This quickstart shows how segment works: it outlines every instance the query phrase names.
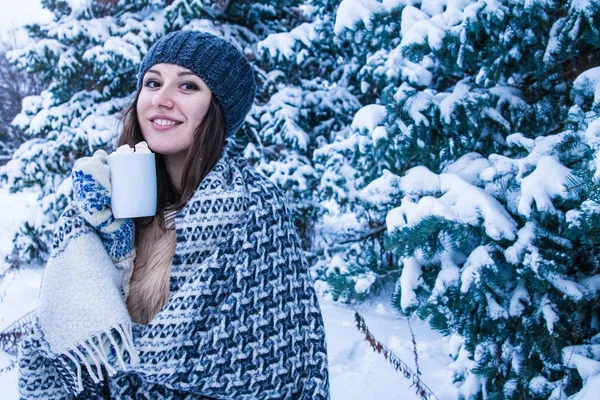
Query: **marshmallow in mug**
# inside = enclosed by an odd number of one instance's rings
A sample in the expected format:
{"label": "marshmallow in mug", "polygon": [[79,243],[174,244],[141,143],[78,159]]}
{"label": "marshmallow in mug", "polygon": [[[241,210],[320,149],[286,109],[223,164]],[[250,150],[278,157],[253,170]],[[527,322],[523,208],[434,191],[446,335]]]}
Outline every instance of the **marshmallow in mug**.
{"label": "marshmallow in mug", "polygon": [[155,156],[149,148],[146,141],[138,142],[133,149],[127,144],[121,146],[107,158],[107,160],[111,175],[112,194],[111,199],[111,207],[115,218],[130,218],[152,216],[156,214],[157,189],[155,163]]}
{"label": "marshmallow in mug", "polygon": [[116,151],[110,154],[111,156],[115,154],[151,154],[152,152],[145,141],[141,141],[135,145],[135,148],[130,147],[127,143],[117,148]]}

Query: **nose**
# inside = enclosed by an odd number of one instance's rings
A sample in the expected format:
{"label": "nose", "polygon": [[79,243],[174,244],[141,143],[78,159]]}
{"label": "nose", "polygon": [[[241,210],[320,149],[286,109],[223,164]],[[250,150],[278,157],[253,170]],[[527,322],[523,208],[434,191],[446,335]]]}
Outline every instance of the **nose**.
{"label": "nose", "polygon": [[152,105],[157,107],[161,107],[172,108],[174,104],[171,93],[168,87],[166,85],[161,87],[158,91],[155,92],[152,98]]}

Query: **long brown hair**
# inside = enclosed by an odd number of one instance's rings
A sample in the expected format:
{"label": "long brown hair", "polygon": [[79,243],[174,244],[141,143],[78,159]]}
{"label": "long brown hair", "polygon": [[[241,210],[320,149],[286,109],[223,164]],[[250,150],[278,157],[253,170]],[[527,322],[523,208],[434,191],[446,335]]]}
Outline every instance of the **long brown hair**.
{"label": "long brown hair", "polygon": [[[164,218],[164,212],[181,210],[191,198],[200,183],[209,172],[219,159],[224,145],[225,123],[221,108],[215,96],[213,95],[207,112],[194,133],[193,140],[187,154],[183,171],[180,192],[174,186],[167,172],[165,161],[162,155],[156,153],[157,193],[157,216],[161,228],[165,229]],[[126,144],[132,147],[139,142],[144,140],[138,120],[137,104],[141,89],[136,94],[134,101],[125,110],[122,115],[123,129],[118,140],[118,146]]]}

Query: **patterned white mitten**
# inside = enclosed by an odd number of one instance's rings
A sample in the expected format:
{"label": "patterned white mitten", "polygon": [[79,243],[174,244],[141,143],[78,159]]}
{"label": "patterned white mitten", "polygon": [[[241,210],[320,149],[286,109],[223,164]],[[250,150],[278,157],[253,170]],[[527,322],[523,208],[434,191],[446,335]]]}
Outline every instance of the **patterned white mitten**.
{"label": "patterned white mitten", "polygon": [[97,150],[92,157],[83,157],[75,162],[71,175],[75,200],[82,215],[87,222],[98,231],[100,237],[110,257],[116,262],[132,257],[134,249],[135,227],[132,219],[115,219],[110,207],[111,201],[111,193],[110,172],[106,161],[107,155],[104,150]]}

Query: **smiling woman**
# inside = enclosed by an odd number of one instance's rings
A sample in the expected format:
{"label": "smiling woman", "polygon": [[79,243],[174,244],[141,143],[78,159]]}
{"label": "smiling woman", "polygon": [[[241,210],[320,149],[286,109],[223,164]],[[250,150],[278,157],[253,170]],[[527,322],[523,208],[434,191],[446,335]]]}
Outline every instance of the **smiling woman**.
{"label": "smiling woman", "polygon": [[133,102],[125,111],[119,145],[134,145],[144,139],[156,154],[158,198],[156,216],[142,219],[115,219],[110,208],[111,188],[105,153],[99,151],[93,156],[76,161],[73,171],[74,200],[57,223],[53,250],[45,271],[33,333],[21,342],[19,381],[20,398],[35,399],[106,398],[123,399],[152,398],[187,399],[287,399],[324,400],[330,398],[325,335],[320,309],[300,242],[282,193],[225,144],[225,139],[238,131],[254,102],[256,88],[252,66],[237,48],[220,38],[203,32],[181,31],[168,34],[152,46],[139,67],[136,94]]}

